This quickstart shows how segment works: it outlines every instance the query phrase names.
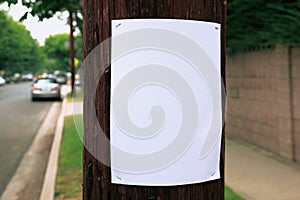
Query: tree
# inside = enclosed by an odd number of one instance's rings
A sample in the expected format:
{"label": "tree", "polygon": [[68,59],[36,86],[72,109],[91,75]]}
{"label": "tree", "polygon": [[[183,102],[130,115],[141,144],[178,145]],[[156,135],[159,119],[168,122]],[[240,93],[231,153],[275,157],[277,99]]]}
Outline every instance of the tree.
{"label": "tree", "polygon": [[227,35],[227,46],[231,49],[236,49],[256,46],[277,45],[275,44],[289,45],[300,45],[300,39],[298,36],[300,33],[300,1],[294,0],[285,1],[283,0],[254,0],[250,1],[246,0],[228,0]]}
{"label": "tree", "polygon": [[[59,34],[51,36],[45,39],[45,44],[43,48],[44,51],[47,56],[47,61],[46,68],[50,71],[58,70],[65,71],[69,71],[69,41],[69,35],[66,33],[62,34]],[[82,55],[81,51],[81,47],[80,49],[82,43],[81,36],[75,36],[75,58],[81,60]]]}
{"label": "tree", "polygon": [[0,0],[0,4],[6,2],[9,4],[7,5],[14,4],[15,4],[19,1],[17,0]]}
{"label": "tree", "polygon": [[72,16],[74,20],[75,25],[74,23],[73,25],[81,30],[82,28],[82,20],[81,11],[80,0],[66,0],[62,1],[40,0],[22,0],[22,4],[27,7],[30,8],[30,11],[26,12],[22,18],[21,19],[21,20],[26,19],[28,14],[30,14],[39,18],[39,20],[43,21],[44,19],[48,19],[52,17],[57,13],[61,13],[66,11],[73,14],[69,16]]}
{"label": "tree", "polygon": [[6,12],[0,10],[0,27],[1,25],[0,34],[0,70],[3,70],[9,73],[29,71],[35,72],[39,70],[39,68],[43,66],[45,57],[37,41],[32,38],[29,31],[25,27],[25,26],[18,22],[15,22],[12,18],[7,16]]}
{"label": "tree", "polygon": [[31,9],[22,16],[21,20],[26,19],[28,14],[30,14],[34,16],[36,16],[41,20],[53,17],[56,13],[61,12],[67,11],[69,14],[69,19],[68,23],[70,27],[70,54],[69,52],[70,58],[70,67],[72,75],[72,92],[73,90],[75,78],[74,55],[74,38],[73,34],[74,30],[74,22],[78,22],[75,24],[79,27],[82,23],[81,22],[81,8],[79,0],[66,0],[62,1],[42,0],[22,0],[22,4]]}

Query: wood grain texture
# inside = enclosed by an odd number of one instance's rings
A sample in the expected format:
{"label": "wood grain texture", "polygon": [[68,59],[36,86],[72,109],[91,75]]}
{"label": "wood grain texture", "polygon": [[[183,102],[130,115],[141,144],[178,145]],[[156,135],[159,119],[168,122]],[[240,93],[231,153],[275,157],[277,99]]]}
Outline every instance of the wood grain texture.
{"label": "wood grain texture", "polygon": [[[223,80],[225,83],[225,30],[226,0],[83,0],[83,14],[84,18],[83,29],[83,50],[85,58],[99,44],[111,36],[111,19],[117,19],[140,18],[170,18],[196,20],[200,20],[220,23],[222,25],[221,38],[222,43],[221,56],[221,71]],[[225,159],[224,129],[223,128],[221,160],[220,164],[221,174],[221,179],[200,184],[170,187],[155,187],[129,186],[110,184],[111,180],[110,168],[99,162],[85,147],[83,158],[83,200],[107,200],[111,199],[116,200],[178,200],[224,200],[224,157]],[[85,143],[92,147],[94,151],[99,153],[109,158],[109,147],[105,142],[101,141],[95,127],[92,118],[92,113],[95,107],[98,120],[101,126],[109,139],[109,134],[110,76],[110,69],[100,77],[97,77],[98,72],[105,69],[110,60],[110,43],[106,43],[98,54],[91,57],[90,60],[93,69],[84,70],[84,77],[85,81],[84,86],[84,119]],[[100,78],[97,89],[96,94],[92,94],[91,87],[89,87]]]}

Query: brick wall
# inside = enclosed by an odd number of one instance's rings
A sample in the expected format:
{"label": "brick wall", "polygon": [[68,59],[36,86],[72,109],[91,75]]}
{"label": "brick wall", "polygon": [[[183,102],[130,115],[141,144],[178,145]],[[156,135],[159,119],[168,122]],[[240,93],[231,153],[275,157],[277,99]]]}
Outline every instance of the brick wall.
{"label": "brick wall", "polygon": [[293,112],[294,119],[293,117],[294,133],[295,148],[296,160],[300,161],[300,48],[294,48],[291,55],[292,61],[292,68],[293,96]]}
{"label": "brick wall", "polygon": [[290,51],[285,47],[277,47],[273,50],[268,50],[234,54],[228,56],[227,61],[227,104],[226,133],[231,136],[237,137],[273,152],[278,155],[293,160],[293,149],[295,152],[299,161],[300,159],[300,78],[300,48],[294,48]]}

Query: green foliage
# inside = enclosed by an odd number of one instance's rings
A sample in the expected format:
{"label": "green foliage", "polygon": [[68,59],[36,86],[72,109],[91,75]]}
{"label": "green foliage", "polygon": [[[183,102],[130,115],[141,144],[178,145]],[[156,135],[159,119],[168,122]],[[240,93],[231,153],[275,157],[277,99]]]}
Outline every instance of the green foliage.
{"label": "green foliage", "polygon": [[300,1],[298,0],[250,0],[228,0],[227,21],[227,45],[229,49],[234,49],[245,48],[255,46],[262,46],[275,45],[279,44],[288,46],[293,45],[300,45]]}
{"label": "green foliage", "polygon": [[48,57],[46,66],[49,71],[51,72],[55,70],[68,71],[69,67],[69,49],[66,45],[68,44],[69,36],[68,34],[57,34],[59,35],[51,36],[45,39],[45,44],[43,48],[47,56]]}
{"label": "green foliage", "polygon": [[[46,66],[48,70],[48,71],[52,72],[55,70],[68,71],[70,70],[69,63],[69,34],[65,33],[63,34],[59,34],[51,36],[45,39],[45,44],[43,48],[48,58],[47,57],[47,62]],[[81,50],[82,43],[81,36],[75,36],[75,57],[80,60],[81,60],[82,55]]]}
{"label": "green foliage", "polygon": [[19,1],[17,0],[0,0],[0,4],[6,2],[9,4],[7,5],[15,4]]}
{"label": "green foliage", "polygon": [[38,16],[40,20],[53,17],[54,14],[58,12],[68,11],[77,12],[81,9],[80,8],[79,0],[65,0],[61,1],[45,0],[22,0],[22,4],[27,7],[31,9],[30,13],[34,16]]}
{"label": "green foliage", "polygon": [[10,17],[8,17],[6,11],[0,11],[0,64],[0,70],[4,70],[9,73],[20,72],[28,71],[35,72],[43,65],[45,60],[45,56],[42,51],[36,40],[32,38],[29,31],[20,23],[15,21]]}
{"label": "green foliage", "polygon": [[27,7],[30,8],[30,11],[26,12],[22,18],[19,20],[23,20],[27,18],[28,14],[30,14],[33,16],[37,16],[41,21],[52,17],[57,13],[61,13],[62,12],[67,11],[73,15],[75,26],[82,30],[82,18],[81,11],[80,0],[58,0],[60,1],[54,0],[22,0],[22,4]]}

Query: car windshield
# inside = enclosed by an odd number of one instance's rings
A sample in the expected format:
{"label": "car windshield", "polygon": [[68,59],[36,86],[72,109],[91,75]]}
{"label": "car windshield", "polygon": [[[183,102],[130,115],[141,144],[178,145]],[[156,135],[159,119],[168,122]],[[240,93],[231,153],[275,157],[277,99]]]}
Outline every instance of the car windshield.
{"label": "car windshield", "polygon": [[62,77],[66,77],[66,75],[64,74],[59,74],[55,76],[61,78]]}
{"label": "car windshield", "polygon": [[56,83],[57,82],[53,79],[38,79],[40,80],[36,80],[35,83],[42,84],[52,83]]}

